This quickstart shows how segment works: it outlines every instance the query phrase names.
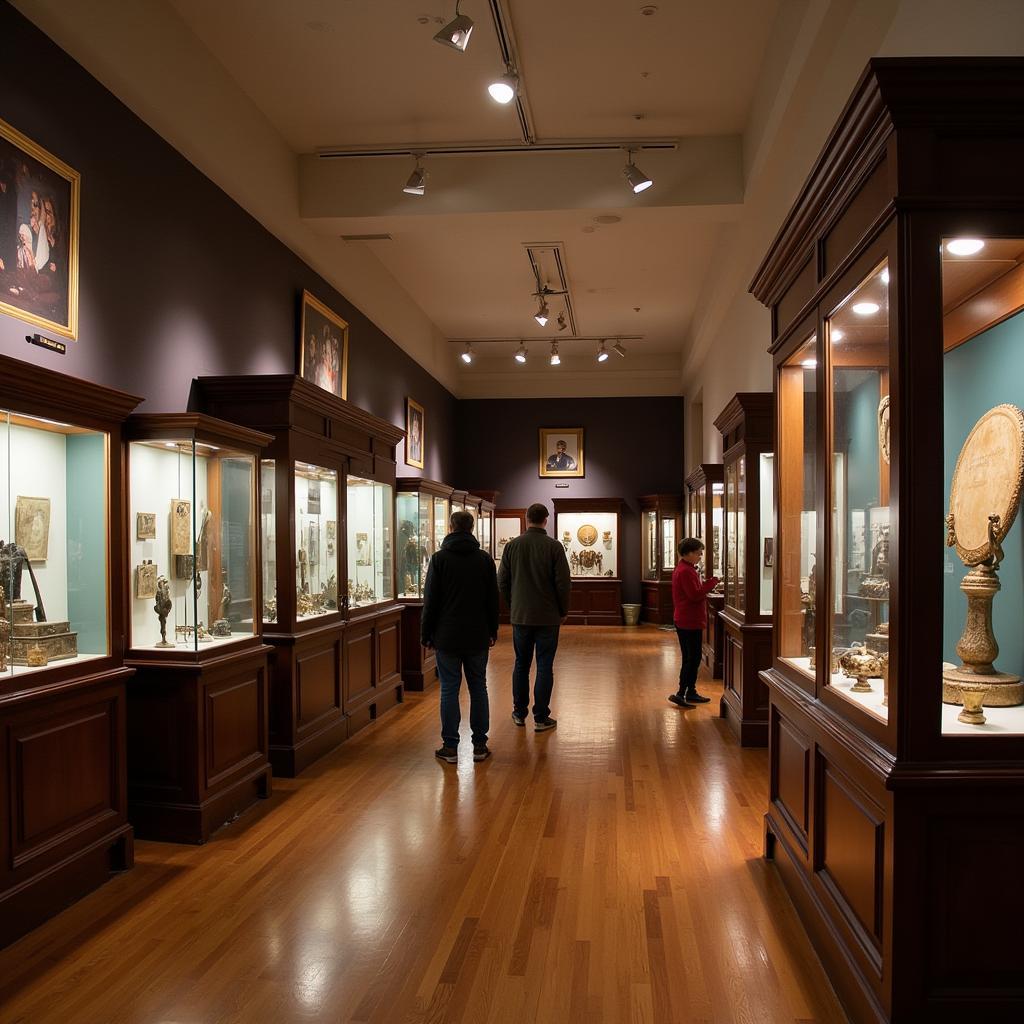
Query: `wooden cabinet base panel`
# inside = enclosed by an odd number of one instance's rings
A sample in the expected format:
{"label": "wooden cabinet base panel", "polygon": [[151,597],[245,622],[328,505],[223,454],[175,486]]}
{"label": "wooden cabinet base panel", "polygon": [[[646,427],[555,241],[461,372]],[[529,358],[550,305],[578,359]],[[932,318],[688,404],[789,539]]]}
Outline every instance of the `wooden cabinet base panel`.
{"label": "wooden cabinet base panel", "polygon": [[411,692],[423,692],[438,682],[439,676],[435,665],[424,670],[414,668],[410,669],[403,668],[402,673],[403,684],[405,689]]}
{"label": "wooden cabinet base panel", "polygon": [[339,714],[331,717],[320,730],[303,736],[301,740],[292,745],[271,745],[269,751],[270,762],[274,776],[285,778],[294,778],[310,765],[345,741],[350,734],[347,715]]}
{"label": "wooden cabinet base panel", "polygon": [[0,895],[0,948],[8,945],[106,882],[114,874],[132,868],[134,861],[133,830],[131,826],[122,826],[16,887]]}
{"label": "wooden cabinet base panel", "polygon": [[768,745],[768,722],[762,718],[743,718],[743,712],[742,701],[735,692],[726,690],[723,694],[720,703],[720,716],[727,721],[730,727],[739,740],[742,747],[763,747]]}
{"label": "wooden cabinet base panel", "polygon": [[129,817],[140,838],[190,844],[204,844],[218,828],[233,821],[260,799],[267,799],[271,794],[272,780],[270,766],[261,766],[250,774],[200,804],[129,803]]}

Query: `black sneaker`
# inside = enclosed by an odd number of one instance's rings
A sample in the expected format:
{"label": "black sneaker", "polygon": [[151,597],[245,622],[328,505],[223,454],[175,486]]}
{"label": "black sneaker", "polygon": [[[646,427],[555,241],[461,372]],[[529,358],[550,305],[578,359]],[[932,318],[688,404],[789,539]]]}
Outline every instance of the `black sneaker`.
{"label": "black sneaker", "polygon": [[535,732],[541,732],[550,730],[556,728],[557,724],[557,721],[550,717],[539,720],[535,720]]}
{"label": "black sneaker", "polygon": [[456,764],[458,759],[456,749],[443,746],[435,751],[435,756],[440,759],[448,763]]}
{"label": "black sneaker", "polygon": [[473,757],[474,762],[482,762],[491,756],[491,752],[485,744],[480,746],[474,746]]}
{"label": "black sneaker", "polygon": [[669,701],[679,707],[685,709],[695,709],[696,705],[689,702],[677,693],[674,693],[668,696]]}
{"label": "black sneaker", "polygon": [[515,725],[519,727],[524,727],[526,720],[526,714],[513,711],[512,715],[512,719]]}
{"label": "black sneaker", "polygon": [[700,704],[709,703],[711,699],[698,693],[695,691],[691,691],[686,694],[685,699],[688,702],[692,704]]}

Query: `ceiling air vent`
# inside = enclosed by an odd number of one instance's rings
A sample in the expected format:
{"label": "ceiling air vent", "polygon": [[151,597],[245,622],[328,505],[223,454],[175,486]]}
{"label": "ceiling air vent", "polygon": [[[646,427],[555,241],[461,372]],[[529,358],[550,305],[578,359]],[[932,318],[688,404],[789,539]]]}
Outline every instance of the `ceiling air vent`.
{"label": "ceiling air vent", "polygon": [[389,241],[393,240],[392,235],[388,233],[380,233],[378,234],[344,234],[340,236],[344,241],[349,242]]}

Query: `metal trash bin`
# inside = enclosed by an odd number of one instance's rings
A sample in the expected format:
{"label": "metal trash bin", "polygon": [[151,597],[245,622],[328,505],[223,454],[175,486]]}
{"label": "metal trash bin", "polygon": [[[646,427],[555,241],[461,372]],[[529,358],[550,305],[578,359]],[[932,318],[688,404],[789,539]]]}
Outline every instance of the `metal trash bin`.
{"label": "metal trash bin", "polygon": [[639,623],[640,614],[642,607],[640,604],[622,604],[624,625],[629,626],[637,626]]}

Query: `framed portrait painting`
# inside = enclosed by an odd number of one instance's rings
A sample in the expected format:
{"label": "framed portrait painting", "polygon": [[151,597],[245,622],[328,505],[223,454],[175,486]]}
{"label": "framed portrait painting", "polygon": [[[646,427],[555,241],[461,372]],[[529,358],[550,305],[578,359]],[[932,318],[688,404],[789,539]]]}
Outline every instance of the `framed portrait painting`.
{"label": "framed portrait painting", "polygon": [[348,324],[308,291],[304,291],[302,298],[299,375],[319,387],[343,399],[347,399]]}
{"label": "framed portrait painting", "polygon": [[584,431],[582,427],[573,428],[539,428],[539,476],[543,478],[581,478],[585,476],[584,457]]}
{"label": "framed portrait painting", "polygon": [[50,333],[73,340],[77,337],[78,303],[78,262],[80,174],[0,119],[0,310]]}
{"label": "framed portrait painting", "polygon": [[411,466],[423,470],[424,466],[425,413],[423,407],[413,399],[406,397],[406,463]]}

